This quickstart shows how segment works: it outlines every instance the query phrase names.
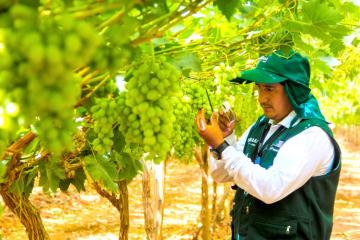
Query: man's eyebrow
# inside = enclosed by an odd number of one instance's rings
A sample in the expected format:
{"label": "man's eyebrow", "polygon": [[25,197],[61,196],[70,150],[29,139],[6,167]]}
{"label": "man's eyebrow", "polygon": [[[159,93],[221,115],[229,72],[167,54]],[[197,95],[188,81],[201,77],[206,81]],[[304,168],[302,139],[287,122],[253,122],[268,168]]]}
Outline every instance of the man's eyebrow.
{"label": "man's eyebrow", "polygon": [[260,85],[264,87],[270,88],[274,88],[275,87],[274,84],[257,84],[255,85],[259,87]]}

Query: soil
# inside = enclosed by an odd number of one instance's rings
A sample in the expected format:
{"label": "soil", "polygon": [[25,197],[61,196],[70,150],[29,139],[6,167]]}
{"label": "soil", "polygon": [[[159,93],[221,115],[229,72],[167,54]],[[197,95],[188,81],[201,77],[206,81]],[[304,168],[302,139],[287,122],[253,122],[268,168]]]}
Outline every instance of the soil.
{"label": "soil", "polygon": [[[95,240],[118,239],[119,223],[119,215],[116,209],[104,198],[97,194],[95,190],[88,187],[86,192],[79,193],[72,187],[66,192],[57,192],[53,194],[44,194],[40,188],[36,187],[31,196],[32,203],[40,209],[42,220],[52,240],[79,239]],[[185,164],[177,163],[168,163],[166,177],[165,204],[163,230],[163,239],[192,239],[198,229],[199,221],[201,189],[201,173],[196,163]],[[343,162],[341,176],[337,194],[334,216],[334,225],[331,240],[360,239],[360,152],[357,147],[352,146],[350,150],[343,146]],[[130,208],[130,231],[129,240],[146,239],[144,227],[143,211],[141,193],[141,175],[129,184]],[[6,208],[0,220],[0,233],[2,239],[13,240],[22,240],[27,239],[26,232],[18,219]],[[229,219],[226,215],[221,221],[212,235],[214,239],[230,239]],[[224,189],[224,185],[218,185],[219,196]]]}

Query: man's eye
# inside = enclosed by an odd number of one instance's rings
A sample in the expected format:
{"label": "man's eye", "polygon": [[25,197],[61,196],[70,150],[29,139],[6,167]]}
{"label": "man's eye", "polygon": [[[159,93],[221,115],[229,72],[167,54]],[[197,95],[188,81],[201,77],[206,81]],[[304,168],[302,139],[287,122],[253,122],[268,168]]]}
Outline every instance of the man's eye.
{"label": "man's eye", "polygon": [[271,87],[265,87],[265,90],[268,91],[273,91],[275,89]]}

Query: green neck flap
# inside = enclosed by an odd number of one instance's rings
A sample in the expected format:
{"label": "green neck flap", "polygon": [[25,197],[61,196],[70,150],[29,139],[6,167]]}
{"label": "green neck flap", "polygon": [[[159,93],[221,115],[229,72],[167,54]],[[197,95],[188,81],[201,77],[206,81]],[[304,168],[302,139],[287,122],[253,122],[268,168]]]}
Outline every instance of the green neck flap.
{"label": "green neck flap", "polygon": [[304,119],[309,119],[314,122],[318,124],[329,136],[334,136],[326,120],[321,112],[320,108],[316,99],[310,92],[310,88],[298,84],[288,80],[284,82],[284,86],[286,93],[293,108],[297,115]]}

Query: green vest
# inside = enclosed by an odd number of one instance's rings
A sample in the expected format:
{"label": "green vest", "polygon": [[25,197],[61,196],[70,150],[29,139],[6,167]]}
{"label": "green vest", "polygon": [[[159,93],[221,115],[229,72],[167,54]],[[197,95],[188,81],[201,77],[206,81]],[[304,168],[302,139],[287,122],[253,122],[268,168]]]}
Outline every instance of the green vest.
{"label": "green vest", "polygon": [[[266,169],[272,166],[274,158],[284,142],[308,128],[314,126],[318,126],[324,130],[329,136],[334,146],[335,154],[333,168],[328,174],[311,178],[301,187],[280,201],[271,204],[267,204],[257,199],[236,186],[232,187],[236,190],[233,206],[231,213],[232,219],[232,240],[242,239],[252,240],[275,239],[302,239],[325,240],[330,238],[333,220],[333,211],[336,191],[338,183],[341,165],[340,158],[340,149],[333,137],[331,131],[323,121],[310,119],[301,121],[296,125],[289,128],[283,128],[273,134],[270,139],[263,144],[263,148],[260,149],[261,155],[259,164]],[[263,116],[261,116],[251,129],[245,144],[244,153],[255,162],[258,150],[256,143],[260,141],[265,130],[268,124],[268,119]]]}

